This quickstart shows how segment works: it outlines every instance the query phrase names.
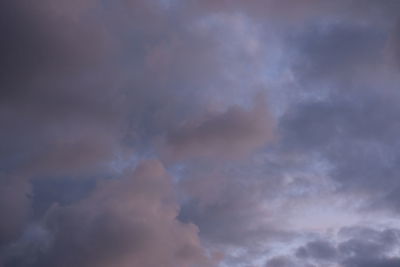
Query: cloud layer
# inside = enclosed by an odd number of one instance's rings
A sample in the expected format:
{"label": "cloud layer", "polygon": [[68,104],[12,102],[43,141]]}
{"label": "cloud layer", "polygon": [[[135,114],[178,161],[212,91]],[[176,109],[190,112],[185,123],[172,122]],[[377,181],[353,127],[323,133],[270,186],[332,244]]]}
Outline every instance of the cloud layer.
{"label": "cloud layer", "polygon": [[242,1],[120,0],[109,3],[97,0],[51,1],[4,0],[0,4],[0,126],[0,266],[153,267],[157,266],[208,267],[217,266],[250,267],[315,266],[366,267],[399,266],[399,173],[399,81],[400,52],[398,0],[370,1],[258,0]]}

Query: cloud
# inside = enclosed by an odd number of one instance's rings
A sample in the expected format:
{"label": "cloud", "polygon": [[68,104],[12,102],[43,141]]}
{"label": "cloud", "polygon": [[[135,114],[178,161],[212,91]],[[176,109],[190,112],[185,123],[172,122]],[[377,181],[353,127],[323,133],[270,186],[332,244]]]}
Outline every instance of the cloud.
{"label": "cloud", "polygon": [[[0,48],[0,52],[3,58],[1,69],[3,69],[0,80],[1,86],[1,109],[0,121],[4,130],[0,135],[2,141],[1,158],[5,159],[3,167],[9,169],[14,166],[26,165],[32,158],[36,160],[53,149],[53,145],[68,147],[84,141],[87,146],[91,146],[88,141],[95,140],[97,147],[101,142],[105,146],[96,150],[111,150],[109,136],[116,136],[119,130],[113,130],[119,127],[120,110],[113,105],[118,102],[117,96],[104,88],[110,85],[110,81],[104,81],[105,87],[100,87],[98,81],[90,82],[90,76],[94,75],[94,65],[103,70],[105,59],[112,53],[108,43],[109,39],[103,32],[95,27],[95,19],[89,16],[87,22],[83,26],[80,20],[73,20],[66,16],[53,13],[50,7],[41,2],[33,6],[24,1],[6,1],[1,4],[2,19],[0,23],[4,40]],[[99,130],[104,133],[93,138]],[[105,134],[106,127],[109,134]],[[38,163],[35,168],[40,168]]]}
{"label": "cloud", "polygon": [[399,97],[395,89],[397,69],[386,60],[385,55],[394,40],[390,38],[396,21],[388,15],[387,20],[381,18],[378,24],[368,20],[365,24],[360,24],[359,20],[319,24],[321,29],[315,32],[307,30],[301,34],[300,57],[295,60],[295,75],[304,87],[303,91],[309,95],[300,101],[294,101],[291,107],[287,109],[279,124],[279,132],[282,136],[282,147],[289,153],[310,154],[317,153],[332,166],[330,177],[339,184],[338,188],[350,194],[365,194],[365,206],[382,208],[383,206],[395,208],[397,202],[396,193],[398,186],[395,178],[398,172],[396,165],[398,156],[396,151],[397,143],[396,137],[399,131],[396,115]]}
{"label": "cloud", "polygon": [[387,34],[379,29],[379,25],[360,25],[356,23],[337,22],[339,23],[324,23],[313,25],[297,36],[289,39],[291,43],[296,43],[298,51],[297,56],[299,57],[294,65],[296,75],[300,76],[299,78],[303,83],[321,81],[325,82],[333,77],[333,81],[338,82],[351,79],[358,75],[363,76],[362,69],[367,69],[372,66],[379,64],[383,60],[382,53],[386,44]]}
{"label": "cloud", "polygon": [[371,266],[394,266],[399,263],[399,259],[395,256],[393,256],[393,252],[397,250],[399,246],[399,230],[392,228],[385,228],[381,230],[360,226],[349,227],[341,228],[335,236],[329,235],[320,236],[316,239],[308,241],[303,245],[294,250],[292,254],[288,254],[284,256],[275,256],[267,261],[266,266],[341,266],[346,267]]}
{"label": "cloud", "polygon": [[255,101],[254,105],[249,111],[237,106],[231,107],[223,113],[212,114],[198,120],[188,122],[167,136],[166,139],[168,153],[175,158],[182,158],[200,156],[207,156],[220,155],[228,157],[235,157],[235,156],[248,153],[257,148],[262,146],[273,137],[273,122],[271,117],[268,113],[265,101],[261,96]]}
{"label": "cloud", "polygon": [[336,257],[336,250],[329,242],[321,240],[322,241],[320,241],[316,240],[318,241],[313,241],[308,243],[305,247],[300,248],[295,254],[299,257],[306,257],[304,258],[311,257],[317,259],[326,259],[328,260]]}
{"label": "cloud", "polygon": [[31,191],[31,185],[15,177],[10,177],[0,173],[0,214],[2,214],[2,219],[0,225],[0,250],[5,245],[19,236],[27,223],[31,212],[31,201],[30,197]]}
{"label": "cloud", "polygon": [[[95,0],[49,1],[4,0],[0,5],[0,29],[3,41],[0,45],[0,141],[0,216],[6,218],[0,222],[0,260],[7,266],[214,266],[320,266],[324,264],[340,264],[344,266],[391,266],[399,262],[393,251],[398,247],[397,230],[361,229],[363,218],[371,219],[373,225],[397,221],[400,185],[398,181],[399,142],[398,105],[398,1],[325,1],[303,0],[198,1],[124,0],[107,3]],[[353,223],[355,228],[342,230],[338,239],[323,234],[325,230],[334,231]],[[347,199],[356,202],[347,206]],[[303,214],[312,215],[312,222]]]}
{"label": "cloud", "polygon": [[293,262],[288,258],[282,257],[276,257],[272,259],[271,259],[266,263],[265,267],[286,267],[295,266]]}
{"label": "cloud", "polygon": [[141,163],[133,173],[126,173],[124,177],[103,182],[99,184],[88,197],[76,203],[64,206],[54,205],[48,211],[42,224],[50,237],[49,246],[30,259],[24,257],[8,260],[9,263],[14,261],[15,266],[26,266],[30,260],[30,266],[141,266],[212,266],[201,246],[198,236],[198,230],[195,225],[183,223],[177,220],[178,206],[174,199],[172,184],[161,163],[155,160],[150,160]]}

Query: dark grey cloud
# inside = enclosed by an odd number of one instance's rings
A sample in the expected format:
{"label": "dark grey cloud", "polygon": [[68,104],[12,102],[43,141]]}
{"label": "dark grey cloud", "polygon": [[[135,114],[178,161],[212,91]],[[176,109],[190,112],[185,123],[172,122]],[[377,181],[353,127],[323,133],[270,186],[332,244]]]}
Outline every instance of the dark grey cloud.
{"label": "dark grey cloud", "polygon": [[338,249],[344,258],[343,263],[344,266],[394,266],[394,264],[399,263],[399,258],[390,255],[391,251],[396,250],[399,245],[399,231],[396,229],[389,229],[378,231],[366,228],[344,229],[342,234],[349,235],[350,239],[339,244]]}
{"label": "dark grey cloud", "polygon": [[399,131],[397,120],[397,94],[389,92],[383,95],[376,91],[381,89],[362,90],[351,89],[346,92],[335,92],[325,100],[302,103],[294,108],[291,112],[286,115],[282,122],[283,133],[288,138],[285,144],[298,151],[311,151],[321,153],[333,164],[332,177],[341,184],[343,190],[365,190],[380,197],[384,197],[388,202],[397,203],[393,193],[398,186],[396,177],[398,172],[397,164],[398,156],[397,149],[398,143],[396,137]]}
{"label": "dark grey cloud", "polygon": [[332,259],[336,257],[336,250],[332,245],[332,244],[326,241],[322,240],[318,240],[316,241],[308,242],[306,246],[301,248],[296,252],[296,256],[303,258],[311,257],[316,259],[327,260]]}
{"label": "dark grey cloud", "polygon": [[294,262],[289,258],[283,257],[276,257],[272,259],[271,259],[266,263],[265,267],[286,267],[295,266]]}
{"label": "dark grey cloud", "polygon": [[295,73],[300,76],[300,81],[306,83],[320,81],[325,82],[330,79],[336,82],[351,80],[362,74],[363,69],[367,69],[373,65],[378,64],[383,58],[383,53],[389,33],[377,28],[380,26],[373,24],[361,25],[342,22],[332,23],[322,21],[321,24],[313,24],[308,27],[297,37],[290,38],[288,42],[295,43],[298,48],[298,61],[294,65]]}
{"label": "dark grey cloud", "polygon": [[[17,162],[26,161],[33,157],[37,160],[38,154],[42,154],[41,150],[51,153],[52,145],[68,147],[86,136],[90,135],[90,131],[102,131],[104,127],[114,128],[118,119],[118,111],[109,105],[105,106],[114,96],[103,88],[97,88],[99,81],[87,82],[90,76],[97,75],[93,73],[95,66],[101,65],[109,54],[107,47],[107,38],[97,28],[93,27],[94,20],[89,17],[87,23],[83,24],[62,15],[57,15],[45,2],[34,5],[24,1],[5,1],[2,5],[2,34],[3,40],[1,50],[3,60],[1,84],[2,91],[1,104],[1,123],[4,129],[1,134],[2,144],[1,157],[6,159],[4,168],[8,168]],[[68,136],[60,142],[60,133]],[[105,145],[111,142],[99,137]],[[86,141],[86,146],[92,146]],[[92,140],[100,140],[96,137]]]}
{"label": "dark grey cloud", "polygon": [[351,266],[356,267],[360,266],[371,267],[391,267],[398,266],[400,263],[400,258],[389,258],[385,259],[381,259],[365,260],[351,260],[344,265],[347,266]]}
{"label": "dark grey cloud", "polygon": [[377,230],[367,227],[357,226],[353,227],[342,228],[338,233],[336,240],[331,237],[325,237],[309,241],[305,245],[298,247],[293,253],[296,255],[289,255],[272,258],[267,262],[266,266],[327,266],[334,265],[346,267],[365,266],[395,266],[399,263],[399,259],[392,254],[399,248],[399,229],[388,228],[381,230]]}
{"label": "dark grey cloud", "polygon": [[[396,89],[398,71],[388,59],[395,42],[391,36],[396,28],[396,18],[384,4],[381,8],[379,20],[361,20],[365,22],[360,24],[360,17],[340,22],[320,22],[318,30],[303,30],[299,43],[298,58],[294,60],[294,72],[308,97],[296,102],[290,107],[280,121],[280,132],[284,139],[282,143],[285,148],[294,153],[318,153],[332,164],[331,177],[340,184],[340,189],[349,192],[354,191],[371,193],[367,201],[381,207],[385,205],[395,208],[397,201],[396,195],[398,170],[397,165],[397,137],[399,130],[397,119],[398,94]],[[389,13],[382,18],[382,13]],[[370,8],[378,8],[375,4]]]}

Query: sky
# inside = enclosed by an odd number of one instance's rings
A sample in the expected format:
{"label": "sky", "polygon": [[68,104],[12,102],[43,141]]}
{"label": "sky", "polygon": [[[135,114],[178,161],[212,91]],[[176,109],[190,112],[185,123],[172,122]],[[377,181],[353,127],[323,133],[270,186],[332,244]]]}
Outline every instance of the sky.
{"label": "sky", "polygon": [[400,264],[400,0],[152,0],[1,0],[0,8],[0,267],[394,267]]}

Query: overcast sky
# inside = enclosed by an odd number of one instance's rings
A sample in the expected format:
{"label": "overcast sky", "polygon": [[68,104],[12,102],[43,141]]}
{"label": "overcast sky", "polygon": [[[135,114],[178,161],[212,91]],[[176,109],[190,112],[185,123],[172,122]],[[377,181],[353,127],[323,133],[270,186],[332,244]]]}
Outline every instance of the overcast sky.
{"label": "overcast sky", "polygon": [[400,267],[400,0],[35,0],[1,0],[0,8],[0,267]]}

